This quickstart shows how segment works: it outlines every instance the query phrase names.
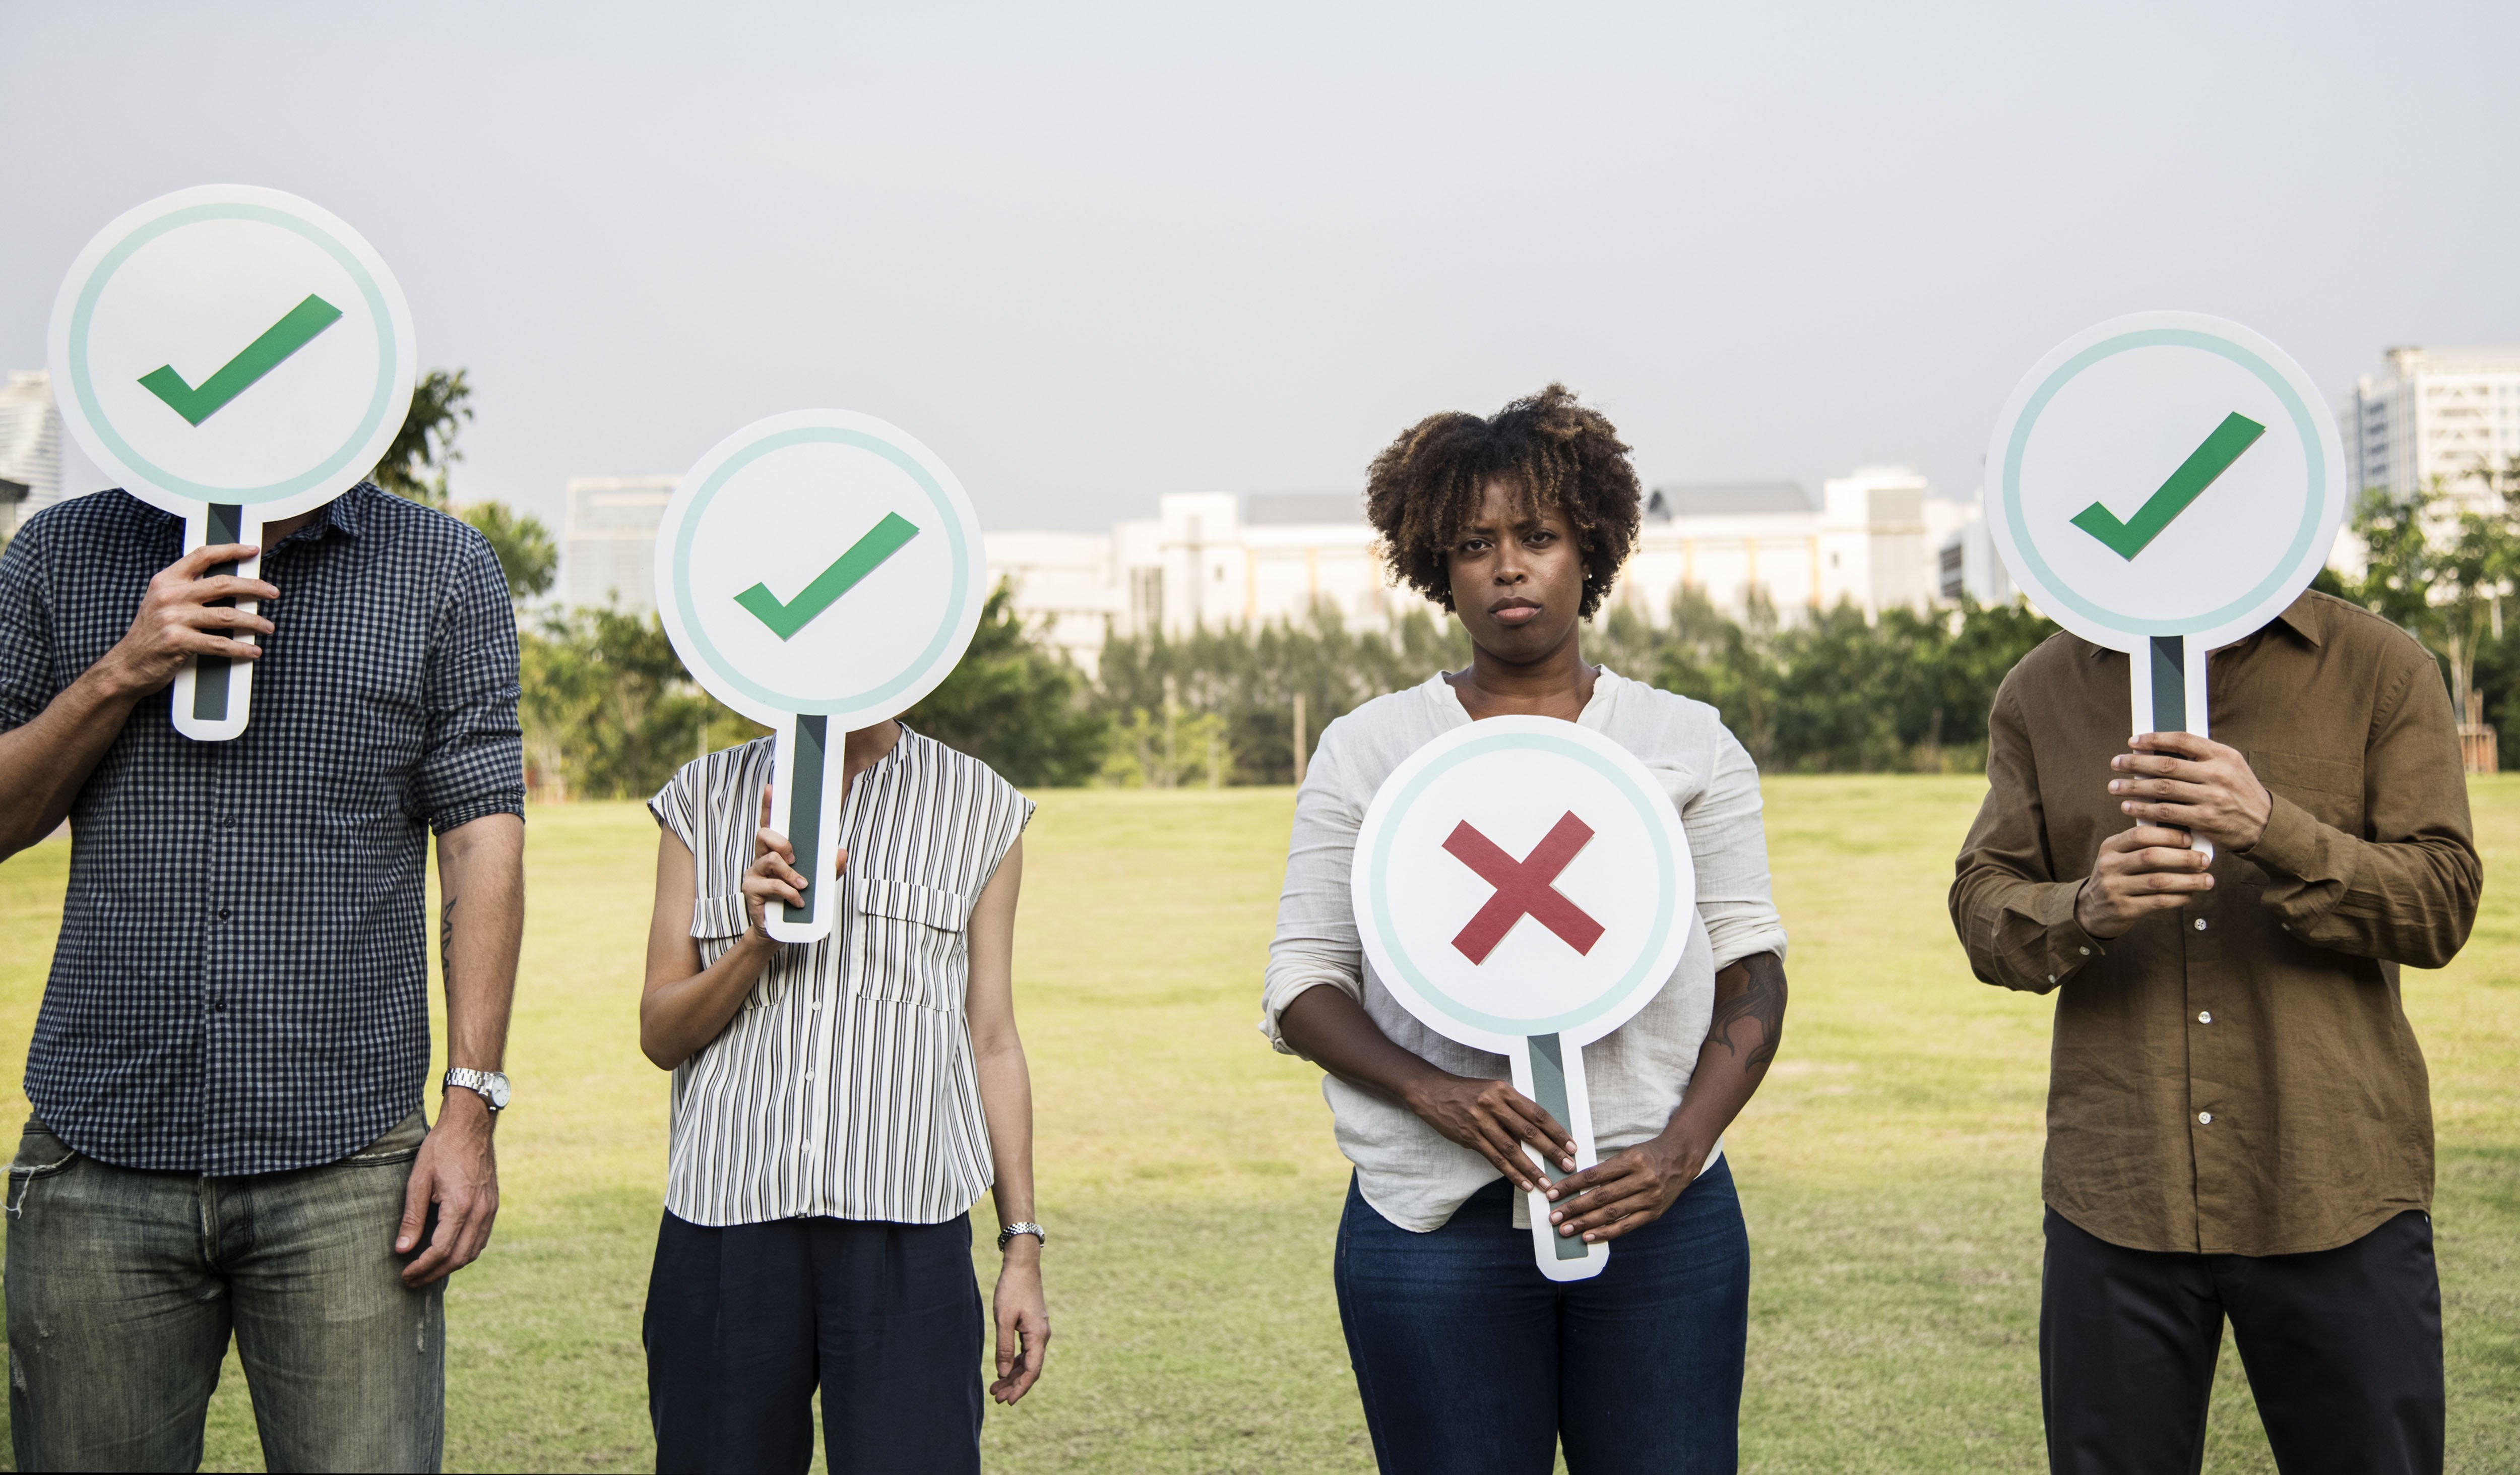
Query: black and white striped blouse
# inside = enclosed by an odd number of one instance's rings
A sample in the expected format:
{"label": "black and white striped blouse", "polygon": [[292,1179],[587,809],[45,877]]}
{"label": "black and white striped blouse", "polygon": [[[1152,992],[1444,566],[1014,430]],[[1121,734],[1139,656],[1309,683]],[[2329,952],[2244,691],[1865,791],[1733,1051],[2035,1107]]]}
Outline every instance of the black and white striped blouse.
{"label": "black and white striped blouse", "polygon": [[[967,1017],[968,921],[984,887],[1028,821],[1034,806],[985,764],[905,728],[892,750],[852,783],[840,808],[839,837],[847,855],[838,919],[822,943],[783,945],[724,1032],[674,1071],[666,1209],[690,1223],[720,1226],[809,1216],[933,1224],[963,1214],[993,1181],[992,1162]],[[695,854],[697,899],[690,928],[705,967],[741,938],[748,923],[741,889],[772,766],[772,740],[765,738],[688,763],[651,802],[652,810]]]}

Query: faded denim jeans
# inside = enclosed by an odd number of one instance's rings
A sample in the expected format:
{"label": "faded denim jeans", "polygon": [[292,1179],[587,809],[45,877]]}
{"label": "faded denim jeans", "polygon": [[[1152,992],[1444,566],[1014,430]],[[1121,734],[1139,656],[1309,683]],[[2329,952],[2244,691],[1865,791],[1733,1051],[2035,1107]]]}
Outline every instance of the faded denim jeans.
{"label": "faded denim jeans", "polygon": [[77,1155],[39,1124],[29,1122],[8,1175],[6,1283],[11,1412],[18,1469],[192,1471],[202,1458],[204,1416],[233,1331],[246,1372],[266,1463],[272,1471],[437,1471],[443,1432],[443,1280],[419,1291],[403,1286],[392,1245],[411,1165],[428,1129],[418,1111],[366,1149],[330,1166],[235,1178],[119,1169]]}

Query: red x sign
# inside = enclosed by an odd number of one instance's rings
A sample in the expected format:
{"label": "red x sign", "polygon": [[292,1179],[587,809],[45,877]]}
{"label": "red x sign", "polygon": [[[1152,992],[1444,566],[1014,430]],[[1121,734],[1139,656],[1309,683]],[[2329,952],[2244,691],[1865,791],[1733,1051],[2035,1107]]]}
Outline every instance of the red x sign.
{"label": "red x sign", "polygon": [[1554,879],[1594,836],[1594,830],[1568,810],[1524,859],[1517,861],[1467,822],[1460,822],[1443,847],[1498,890],[1454,939],[1454,945],[1475,965],[1481,963],[1524,914],[1530,915],[1582,954],[1588,954],[1605,929],[1552,888]]}

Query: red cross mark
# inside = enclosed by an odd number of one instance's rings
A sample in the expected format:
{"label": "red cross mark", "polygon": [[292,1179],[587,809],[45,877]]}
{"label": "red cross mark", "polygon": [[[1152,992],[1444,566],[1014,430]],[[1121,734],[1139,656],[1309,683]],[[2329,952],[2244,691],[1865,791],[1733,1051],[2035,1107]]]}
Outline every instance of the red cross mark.
{"label": "red cross mark", "polygon": [[1596,833],[1568,810],[1524,859],[1517,861],[1466,821],[1459,823],[1443,848],[1498,889],[1454,940],[1454,945],[1475,964],[1482,963],[1521,917],[1528,914],[1582,954],[1588,954],[1605,929],[1554,889],[1553,881]]}

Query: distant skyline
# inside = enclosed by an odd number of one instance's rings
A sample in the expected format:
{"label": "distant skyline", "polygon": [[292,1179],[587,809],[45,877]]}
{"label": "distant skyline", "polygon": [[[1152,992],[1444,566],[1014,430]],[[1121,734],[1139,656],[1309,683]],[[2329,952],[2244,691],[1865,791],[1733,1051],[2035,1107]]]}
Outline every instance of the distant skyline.
{"label": "distant skyline", "polygon": [[[929,443],[958,471],[990,528],[1099,530],[1176,490],[1346,490],[1399,429],[1438,408],[1482,412],[1560,379],[1612,414],[1648,482],[1822,481],[1867,463],[1915,464],[1943,496],[1972,496],[1986,436],[2013,381],[2055,340],[2113,313],[2169,306],[2235,317],[2289,348],[2333,400],[2392,346],[2520,342],[2519,201],[2512,186],[2520,6],[1592,6],[1550,14],[1500,6],[1084,7],[46,5],[0,0],[0,369],[41,367],[53,295],[78,247],[122,208],[195,182],[254,182],[304,194],[352,222],[391,263],[412,302],[424,365],[468,368],[480,416],[464,434],[455,495],[505,500],[559,526],[568,478],[678,473],[744,422],[821,404],[880,414]],[[73,452],[65,490],[101,484]]]}

